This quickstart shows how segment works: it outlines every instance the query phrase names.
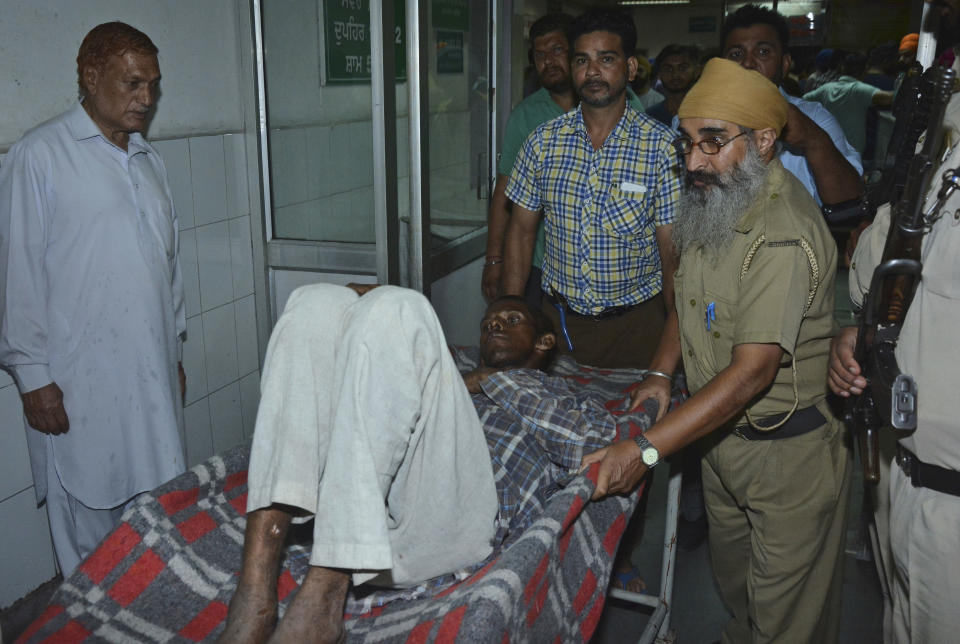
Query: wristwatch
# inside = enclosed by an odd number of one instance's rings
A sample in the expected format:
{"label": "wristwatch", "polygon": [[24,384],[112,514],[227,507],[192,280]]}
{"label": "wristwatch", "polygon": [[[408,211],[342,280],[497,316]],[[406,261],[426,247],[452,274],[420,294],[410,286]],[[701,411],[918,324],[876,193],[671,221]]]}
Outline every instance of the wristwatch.
{"label": "wristwatch", "polygon": [[641,457],[644,464],[648,469],[653,467],[659,463],[660,459],[660,454],[658,450],[642,433],[633,438],[636,443],[642,450]]}

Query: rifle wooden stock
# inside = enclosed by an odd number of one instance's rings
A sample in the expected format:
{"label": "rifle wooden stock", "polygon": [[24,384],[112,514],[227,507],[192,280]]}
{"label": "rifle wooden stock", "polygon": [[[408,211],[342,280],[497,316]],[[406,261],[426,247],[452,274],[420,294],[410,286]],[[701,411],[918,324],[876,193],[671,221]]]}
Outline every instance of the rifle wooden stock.
{"label": "rifle wooden stock", "polygon": [[[858,396],[847,398],[844,409],[844,419],[856,436],[860,454],[864,480],[868,483],[876,485],[879,481],[879,428],[882,422],[879,417],[872,391],[868,382],[868,387]],[[866,365],[868,357],[866,348],[873,345],[872,339],[875,328],[861,324],[858,332],[855,356],[859,364]],[[865,374],[868,369],[863,369]]]}
{"label": "rifle wooden stock", "polygon": [[879,428],[864,426],[858,435],[858,439],[862,465],[863,477],[865,482],[876,486],[879,482]]}

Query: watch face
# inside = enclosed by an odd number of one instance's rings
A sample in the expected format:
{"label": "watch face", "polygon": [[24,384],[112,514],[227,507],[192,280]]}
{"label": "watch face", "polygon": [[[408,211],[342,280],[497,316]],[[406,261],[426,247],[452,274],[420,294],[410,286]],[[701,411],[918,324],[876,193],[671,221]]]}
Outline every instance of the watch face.
{"label": "watch face", "polygon": [[642,459],[645,465],[650,466],[656,463],[659,458],[659,454],[656,448],[650,447],[643,450],[642,455]]}

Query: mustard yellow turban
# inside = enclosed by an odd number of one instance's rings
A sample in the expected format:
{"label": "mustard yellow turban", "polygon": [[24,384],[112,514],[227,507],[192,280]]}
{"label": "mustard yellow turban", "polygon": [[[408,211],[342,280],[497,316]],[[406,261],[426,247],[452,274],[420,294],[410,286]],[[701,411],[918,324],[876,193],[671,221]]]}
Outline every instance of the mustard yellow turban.
{"label": "mustard yellow turban", "polygon": [[638,67],[644,69],[646,77],[649,77],[652,71],[652,67],[650,62],[646,57],[641,55],[637,55]]}
{"label": "mustard yellow turban", "polygon": [[775,84],[758,72],[746,69],[734,62],[719,58],[713,58],[706,64],[699,79],[685,96],[678,110],[678,118],[703,118],[723,120],[752,129],[772,128],[779,135],[786,122],[788,105]]}

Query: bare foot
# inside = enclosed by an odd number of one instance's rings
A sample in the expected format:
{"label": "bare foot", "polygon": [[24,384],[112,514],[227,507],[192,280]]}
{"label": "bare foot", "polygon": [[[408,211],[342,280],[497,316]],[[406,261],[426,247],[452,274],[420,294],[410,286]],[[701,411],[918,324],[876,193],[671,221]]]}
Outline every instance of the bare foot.
{"label": "bare foot", "polygon": [[300,588],[269,641],[274,644],[300,644],[304,643],[323,644],[336,644],[345,640],[345,633],[343,627],[343,612],[350,576],[348,572],[320,567],[311,567],[308,572]]}
{"label": "bare foot", "polygon": [[277,621],[277,600],[276,593],[264,593],[256,589],[248,588],[239,584],[230,603],[227,618],[227,623],[223,632],[217,640],[218,644],[260,644],[266,641],[273,631]]}

